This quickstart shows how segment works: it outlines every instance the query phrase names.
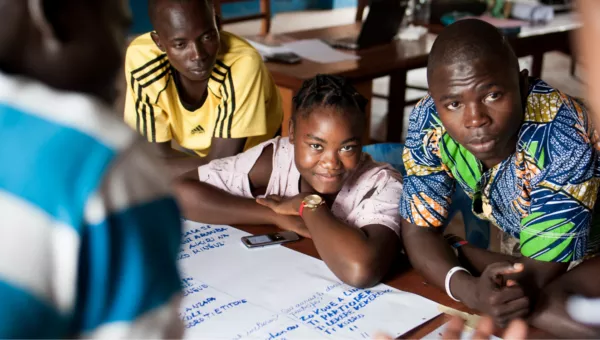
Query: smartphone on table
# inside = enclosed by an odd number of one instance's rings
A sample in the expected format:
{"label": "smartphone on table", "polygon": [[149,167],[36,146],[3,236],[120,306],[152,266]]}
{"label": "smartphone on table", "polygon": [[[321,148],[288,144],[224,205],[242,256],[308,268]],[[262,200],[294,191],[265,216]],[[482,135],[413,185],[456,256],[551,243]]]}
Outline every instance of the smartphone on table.
{"label": "smartphone on table", "polygon": [[247,236],[241,238],[242,243],[248,248],[254,248],[280,244],[299,240],[300,238],[296,233],[289,231],[283,231],[281,232],[272,233],[268,234]]}
{"label": "smartphone on table", "polygon": [[266,57],[266,61],[283,63],[286,64],[296,64],[301,62],[301,57],[296,54],[292,52],[280,52],[282,53],[277,53],[267,56]]}

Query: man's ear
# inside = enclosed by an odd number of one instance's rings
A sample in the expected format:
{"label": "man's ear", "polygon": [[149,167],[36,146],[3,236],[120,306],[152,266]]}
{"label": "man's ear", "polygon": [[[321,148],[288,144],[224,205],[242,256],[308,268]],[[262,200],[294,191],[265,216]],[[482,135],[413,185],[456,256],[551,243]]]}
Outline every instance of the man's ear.
{"label": "man's ear", "polygon": [[162,52],[166,52],[166,51],[163,45],[161,44],[160,39],[158,35],[155,31],[152,31],[150,34],[152,39],[156,45]]}
{"label": "man's ear", "polygon": [[294,144],[295,135],[294,134],[294,121],[291,119],[288,126],[288,137],[291,144]]}
{"label": "man's ear", "polygon": [[527,69],[523,69],[519,74],[519,81],[522,104],[525,105],[527,101],[527,98],[529,90],[529,72]]}
{"label": "man's ear", "polygon": [[56,33],[55,27],[52,24],[48,19],[45,9],[45,0],[27,0],[28,4],[28,10],[31,21],[36,30],[40,33],[43,45],[46,50],[51,53],[54,53],[62,47],[62,43]]}

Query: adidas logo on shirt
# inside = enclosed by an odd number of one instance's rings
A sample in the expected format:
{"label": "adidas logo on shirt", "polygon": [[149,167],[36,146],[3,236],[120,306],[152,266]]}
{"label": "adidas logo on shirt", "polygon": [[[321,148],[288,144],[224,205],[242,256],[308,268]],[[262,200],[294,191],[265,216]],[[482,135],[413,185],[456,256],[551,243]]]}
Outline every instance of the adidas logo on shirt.
{"label": "adidas logo on shirt", "polygon": [[203,133],[206,131],[202,128],[203,127],[199,125],[191,131],[191,133],[192,135],[202,133]]}

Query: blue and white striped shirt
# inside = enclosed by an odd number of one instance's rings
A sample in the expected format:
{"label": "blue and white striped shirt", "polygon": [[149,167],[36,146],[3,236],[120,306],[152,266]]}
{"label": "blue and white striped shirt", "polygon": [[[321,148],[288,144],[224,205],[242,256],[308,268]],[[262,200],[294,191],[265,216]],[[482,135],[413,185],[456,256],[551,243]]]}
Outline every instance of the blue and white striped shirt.
{"label": "blue and white striped shirt", "polygon": [[176,337],[181,335],[181,323],[177,315],[181,295],[179,277],[175,261],[180,241],[180,223],[178,207],[169,193],[165,177],[151,157],[145,142],[138,139],[109,108],[89,96],[58,91],[31,80],[0,74],[0,225],[0,338],[85,337],[133,337],[137,338]]}

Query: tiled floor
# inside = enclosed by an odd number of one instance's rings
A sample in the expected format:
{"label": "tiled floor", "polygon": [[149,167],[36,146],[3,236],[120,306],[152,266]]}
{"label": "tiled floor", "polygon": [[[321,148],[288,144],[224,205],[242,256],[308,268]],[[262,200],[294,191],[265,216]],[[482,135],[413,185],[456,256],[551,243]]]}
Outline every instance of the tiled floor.
{"label": "tiled floor", "polygon": [[[354,7],[334,10],[318,11],[308,11],[277,14],[272,21],[272,33],[279,33],[353,23],[355,12]],[[542,78],[550,84],[569,94],[577,96],[583,96],[582,82],[578,79],[571,76],[569,73],[571,58],[559,52],[552,52],[545,55]],[[386,126],[386,100],[375,98],[372,103],[372,114],[371,136],[385,136]],[[259,21],[226,25],[225,29],[242,36],[256,34],[259,30]],[[425,68],[409,72],[408,83],[412,85],[426,86]],[[374,93],[387,94],[389,78],[385,77],[376,80],[374,84]],[[407,90],[407,99],[422,97],[426,92],[413,90]],[[529,68],[531,61],[529,57],[520,59],[522,68]],[[405,108],[405,121],[407,121],[410,108]],[[579,68],[577,75],[583,78]]]}

